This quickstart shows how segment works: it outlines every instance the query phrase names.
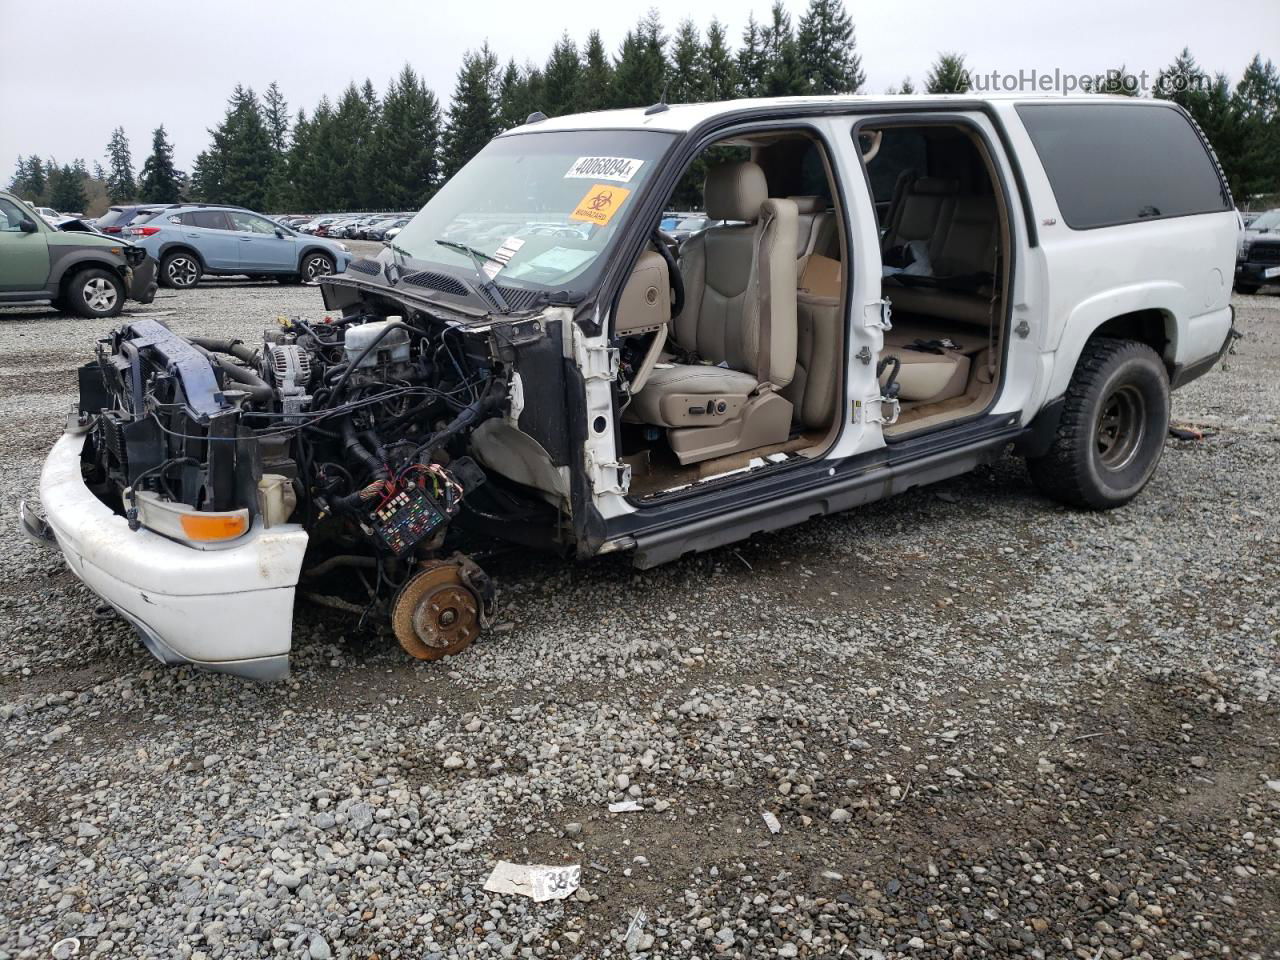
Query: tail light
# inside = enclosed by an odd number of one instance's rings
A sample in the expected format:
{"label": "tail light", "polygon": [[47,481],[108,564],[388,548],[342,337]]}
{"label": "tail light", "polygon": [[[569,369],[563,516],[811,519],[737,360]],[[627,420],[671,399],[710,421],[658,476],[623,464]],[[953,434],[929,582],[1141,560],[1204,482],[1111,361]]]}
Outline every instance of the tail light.
{"label": "tail light", "polygon": [[136,227],[131,228],[127,231],[130,236],[137,237],[149,237],[160,232],[161,228],[148,226]]}
{"label": "tail light", "polygon": [[104,233],[109,234],[117,234],[121,233],[122,229],[120,226],[105,226],[99,229]]}

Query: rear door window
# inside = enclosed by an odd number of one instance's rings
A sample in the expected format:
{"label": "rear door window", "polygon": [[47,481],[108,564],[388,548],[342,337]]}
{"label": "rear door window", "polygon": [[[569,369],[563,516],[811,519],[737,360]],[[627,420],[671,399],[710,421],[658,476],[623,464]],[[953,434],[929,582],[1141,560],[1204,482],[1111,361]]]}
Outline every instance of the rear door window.
{"label": "rear door window", "polygon": [[1098,104],[1023,104],[1016,108],[1043,165],[1064,221],[1073,229],[1087,229],[1142,221],[1231,210],[1230,195],[1214,160],[1198,132],[1181,112],[1171,107],[1102,103]]}
{"label": "rear door window", "polygon": [[186,224],[207,229],[228,230],[233,228],[224,211],[200,210],[183,214],[183,222]]}

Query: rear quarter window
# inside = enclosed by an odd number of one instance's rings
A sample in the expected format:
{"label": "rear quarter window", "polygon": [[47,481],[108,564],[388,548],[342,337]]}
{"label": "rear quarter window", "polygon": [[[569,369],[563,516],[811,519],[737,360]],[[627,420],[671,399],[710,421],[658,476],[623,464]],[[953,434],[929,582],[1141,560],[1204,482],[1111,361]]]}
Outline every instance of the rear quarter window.
{"label": "rear quarter window", "polygon": [[1064,221],[1073,229],[1088,229],[1149,220],[1231,210],[1230,194],[1204,141],[1183,113],[1170,107],[1101,103],[1097,104],[1023,104],[1016,108],[1045,170]]}

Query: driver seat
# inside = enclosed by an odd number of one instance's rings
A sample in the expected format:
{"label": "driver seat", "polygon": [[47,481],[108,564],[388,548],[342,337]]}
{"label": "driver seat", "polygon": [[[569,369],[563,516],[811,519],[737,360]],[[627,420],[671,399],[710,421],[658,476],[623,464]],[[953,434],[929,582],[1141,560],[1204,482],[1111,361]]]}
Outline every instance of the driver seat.
{"label": "driver seat", "polygon": [[788,199],[770,199],[763,170],[751,161],[710,168],[704,186],[705,210],[710,219],[732,221],[691,236],[681,247],[679,266],[685,289],[684,309],[672,322],[674,349],[663,356],[629,406],[627,419],[667,428],[670,445],[683,465],[788,440],[793,405],[779,393],[794,377],[797,351],[797,203]]}

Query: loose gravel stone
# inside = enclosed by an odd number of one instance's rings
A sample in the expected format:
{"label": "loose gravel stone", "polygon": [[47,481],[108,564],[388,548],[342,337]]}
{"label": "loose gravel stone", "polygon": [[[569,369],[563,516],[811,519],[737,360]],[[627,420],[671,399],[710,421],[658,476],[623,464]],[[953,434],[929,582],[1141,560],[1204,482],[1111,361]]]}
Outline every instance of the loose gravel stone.
{"label": "loose gravel stone", "polygon": [[[623,957],[636,910],[645,911],[636,957],[830,957],[1259,958],[1280,951],[1280,590],[1280,287],[1234,301],[1245,338],[1225,365],[1174,395],[1174,419],[1203,428],[1203,441],[1171,441],[1149,489],[1125,509],[1099,514],[1068,510],[1039,498],[1013,456],[943,484],[640,573],[619,556],[579,565],[517,553],[483,561],[501,587],[500,627],[457,658],[424,664],[337,611],[297,604],[290,680],[270,685],[159,665],[53,555],[15,534],[16,501],[33,493],[42,461],[76,395],[76,372],[108,325],[21,307],[0,310],[0,908],[0,958],[47,958],[64,937],[80,938],[80,956],[222,958]],[[181,332],[255,340],[277,315],[325,315],[315,289],[217,279],[129,312],[163,318]],[[580,886],[570,898],[539,903],[482,889],[497,860],[580,868]],[[642,812],[609,816],[608,804],[635,799]],[[775,835],[760,820],[767,808],[782,826]]]}

